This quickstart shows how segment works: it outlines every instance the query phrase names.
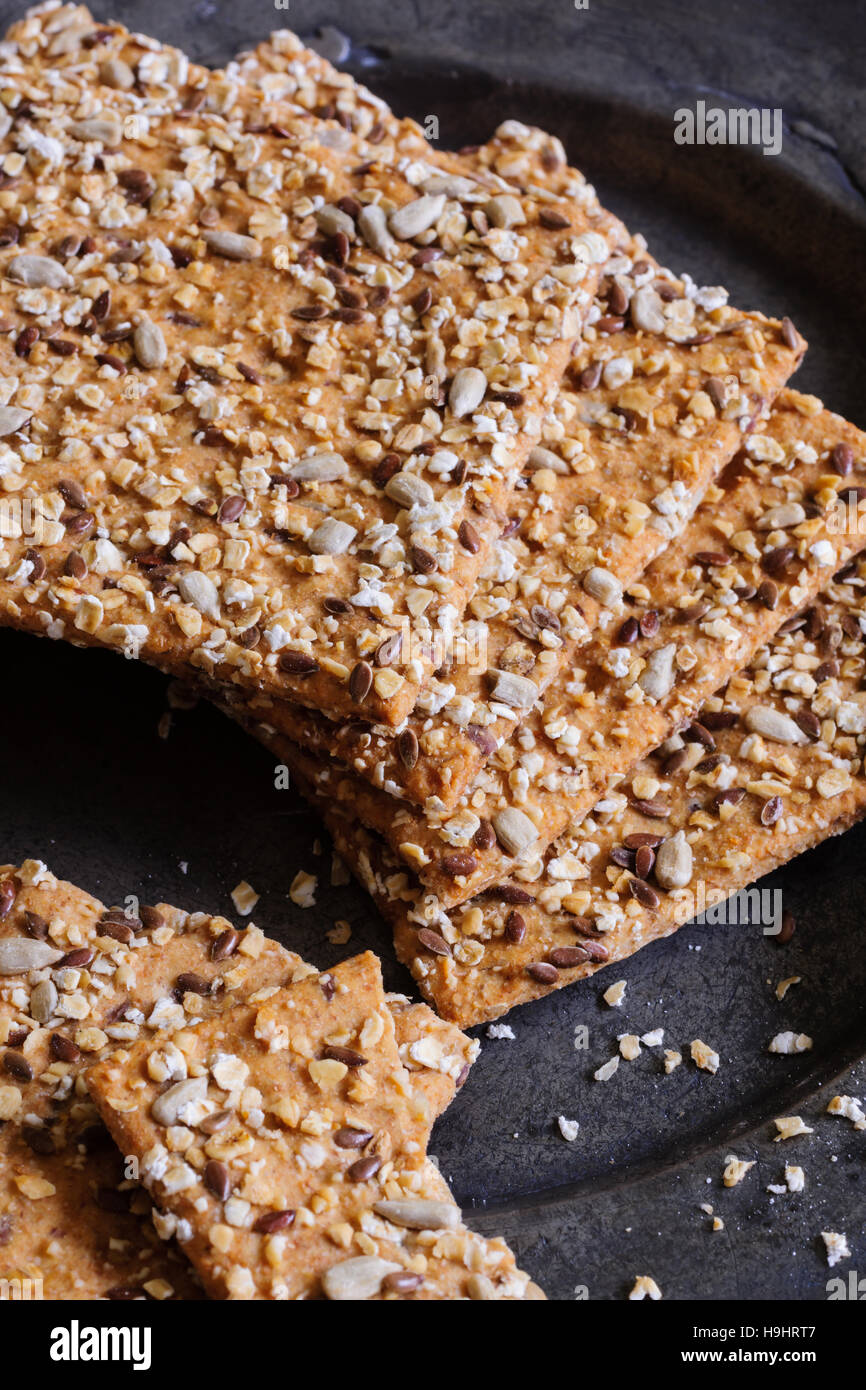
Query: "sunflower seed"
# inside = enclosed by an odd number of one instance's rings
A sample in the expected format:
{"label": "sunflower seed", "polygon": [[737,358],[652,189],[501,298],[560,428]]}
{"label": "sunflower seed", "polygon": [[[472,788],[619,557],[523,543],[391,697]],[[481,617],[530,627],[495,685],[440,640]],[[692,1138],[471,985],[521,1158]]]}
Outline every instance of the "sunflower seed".
{"label": "sunflower seed", "polygon": [[31,419],[32,411],[23,408],[3,405],[0,409],[0,437],[4,437],[19,430]]}
{"label": "sunflower seed", "polygon": [[335,452],[321,452],[301,459],[289,466],[288,475],[292,480],[299,482],[333,482],[345,476],[348,472],[348,465],[345,459]]}
{"label": "sunflower seed", "polygon": [[10,975],[19,974],[53,965],[62,958],[64,953],[37,939],[28,938],[8,937],[0,941],[0,975]]}
{"label": "sunflower seed", "polygon": [[390,230],[393,236],[401,240],[409,240],[429,229],[440,217],[444,209],[446,200],[444,194],[425,195],[403,206],[391,214],[389,221]]}
{"label": "sunflower seed", "polygon": [[112,58],[104,61],[99,68],[99,80],[105,86],[115,90],[130,90],[135,84],[135,75],[127,63],[117,58]]}
{"label": "sunflower seed", "polygon": [[145,369],[156,369],[165,363],[167,356],[167,349],[161,329],[147,317],[143,316],[133,332],[133,347],[137,361]]}
{"label": "sunflower seed", "polygon": [[563,475],[569,472],[568,466],[560,457],[550,450],[542,446],[535,446],[530,452],[528,460],[528,466],[531,471],[536,471],[542,469],[548,469],[557,474]]}
{"label": "sunflower seed", "polygon": [[622,601],[623,589],[619,581],[613,574],[599,566],[593,566],[585,575],[583,581],[583,589],[605,607],[611,608],[616,606]]}
{"label": "sunflower seed", "polygon": [[759,518],[756,524],[757,529],[763,531],[768,530],[785,529],[802,523],[806,518],[806,512],[800,503],[786,503],[771,508]]}
{"label": "sunflower seed", "polygon": [[482,402],[487,389],[487,378],[479,368],[466,367],[460,369],[455,373],[449,392],[449,407],[453,415],[458,419],[474,412]]}
{"label": "sunflower seed", "polygon": [[220,605],[218,592],[214,583],[208,576],[199,571],[191,571],[180,576],[177,581],[177,586],[182,598],[203,614],[215,621],[220,618]]}
{"label": "sunflower seed", "polygon": [[254,238],[222,229],[205,229],[201,235],[210,248],[227,259],[239,261],[250,261],[260,258],[262,254],[262,246]]}
{"label": "sunflower seed", "polygon": [[70,134],[74,139],[84,142],[99,142],[105,145],[113,147],[121,144],[122,134],[122,129],[120,120],[116,113],[108,112],[99,117],[94,117],[73,122],[68,129]]}
{"label": "sunflower seed", "polygon": [[58,1000],[58,992],[52,981],[46,979],[34,986],[30,996],[30,1011],[33,1018],[43,1024],[54,1015]]}
{"label": "sunflower seed", "polygon": [[505,808],[493,817],[492,822],[497,837],[506,852],[513,857],[519,857],[527,853],[538,842],[538,831],[532,820],[515,806]]}
{"label": "sunflower seed", "polygon": [[327,1299],[334,1301],[367,1301],[378,1293],[386,1276],[398,1273],[401,1267],[393,1262],[386,1261],[375,1256],[358,1256],[331,1266],[322,1276],[322,1287]]}
{"label": "sunflower seed", "polygon": [[525,223],[526,219],[522,206],[518,198],[512,195],[503,194],[495,196],[488,201],[484,209],[491,226],[500,229],[507,229]]}
{"label": "sunflower seed", "polygon": [[662,843],[657,850],[655,864],[655,877],[660,886],[668,891],[685,887],[690,883],[693,872],[693,854],[692,849],[685,836],[685,832],[681,830]]}
{"label": "sunflower seed", "polygon": [[674,672],[674,660],[676,652],[676,645],[671,643],[654,651],[649,655],[646,667],[639,678],[638,684],[647,696],[658,701],[663,699],[673,687],[675,679]]}
{"label": "sunflower seed", "polygon": [[747,712],[744,723],[749,731],[774,741],[789,744],[802,744],[807,741],[806,736],[793,719],[772,707],[754,706]]}
{"label": "sunflower seed", "polygon": [[402,507],[409,509],[415,506],[429,506],[434,500],[433,490],[429,483],[417,475],[404,470],[394,475],[386,484],[384,490],[388,497]]}
{"label": "sunflower seed", "polygon": [[632,322],[637,329],[656,334],[663,333],[665,326],[665,321],[661,299],[657,292],[649,286],[644,286],[636,291],[632,297],[630,307]]}
{"label": "sunflower seed", "polygon": [[319,229],[328,236],[335,236],[340,233],[353,240],[356,234],[356,227],[353,218],[344,211],[332,204],[326,204],[316,212],[316,219]]}
{"label": "sunflower seed", "polygon": [[376,1213],[393,1224],[412,1229],[431,1230],[456,1229],[460,1223],[460,1209],[451,1203],[427,1199],[415,1198],[402,1200],[384,1200],[374,1203]]}
{"label": "sunflower seed", "polygon": [[189,1105],[203,1100],[207,1093],[208,1081],[206,1076],[185,1079],[176,1083],[155,1099],[151,1107],[151,1114],[156,1122],[167,1127],[174,1125],[180,1119],[182,1111]]}
{"label": "sunflower seed", "polygon": [[491,698],[516,709],[530,710],[538,699],[539,691],[538,686],[530,679],[511,672],[491,668],[493,679],[490,693]]}
{"label": "sunflower seed", "polygon": [[369,204],[363,208],[358,218],[358,228],[365,242],[376,254],[386,258],[391,254],[395,244],[388,230],[386,217],[382,208],[376,204]]}
{"label": "sunflower seed", "polygon": [[307,541],[312,554],[337,556],[346,552],[357,534],[356,529],[345,522],[329,517],[324,520],[313,532]]}
{"label": "sunflower seed", "polygon": [[74,283],[72,278],[58,261],[41,255],[25,253],[14,257],[8,265],[5,273],[10,280],[32,288],[46,287],[59,289],[71,287]]}

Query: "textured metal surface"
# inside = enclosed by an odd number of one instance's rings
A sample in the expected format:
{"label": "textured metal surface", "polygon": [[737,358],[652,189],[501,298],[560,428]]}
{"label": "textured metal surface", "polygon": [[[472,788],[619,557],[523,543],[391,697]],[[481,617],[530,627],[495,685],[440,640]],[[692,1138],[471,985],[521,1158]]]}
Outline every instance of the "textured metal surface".
{"label": "textured metal surface", "polygon": [[[835,1272],[866,1268],[864,1134],[823,1113],[830,1095],[866,1093],[865,829],[824,845],[773,878],[799,923],[792,943],[780,948],[751,926],[689,927],[604,975],[512,1014],[513,1040],[488,1040],[461,1097],[435,1129],[433,1149],[476,1227],[507,1234],[550,1297],[622,1298],[637,1274],[652,1274],[668,1297],[822,1299],[829,1276],[820,1231],[847,1231],[854,1257]],[[182,5],[154,0],[93,8],[184,47],[197,59],[218,63],[280,23],[306,34],[332,23],[355,41],[349,65],[402,112],[439,118],[445,143],[481,141],[505,115],[542,123],[562,136],[573,160],[595,179],[605,202],[645,235],[659,258],[705,282],[727,284],[737,304],[791,314],[812,345],[797,384],[865,426],[863,337],[864,99],[854,75],[862,70],[863,12],[859,5],[653,3],[591,0],[589,10],[531,0],[412,4],[295,3],[287,12],[257,0]],[[387,933],[359,889],[329,887],[330,852],[316,853],[317,826],[290,791],[275,791],[271,758],[207,707],[175,715],[169,738],[157,737],[166,684],[158,675],[115,659],[3,632],[0,641],[5,716],[0,734],[0,858],[39,855],[58,873],[113,902],[128,893],[231,914],[230,889],[245,876],[262,896],[254,920],[323,967],[366,945],[383,955],[389,985],[409,989],[408,977],[391,961]],[[785,148],[778,160],[744,149],[684,149],[672,143],[673,110],[702,96],[724,105],[732,101],[785,109]],[[616,1035],[661,1027],[671,1048],[701,1037],[722,1055],[716,1077],[697,1071],[688,1060],[669,1078],[652,1048],[603,1085],[591,1073],[616,1050]],[[788,1028],[814,1036],[814,1050],[796,1058],[767,1056],[768,1039]],[[301,912],[288,899],[289,884],[301,866],[321,876],[316,908]],[[777,1145],[772,1119],[795,1112],[814,1128],[814,1135]],[[786,1161],[805,1167],[805,1193],[772,1197]],[[720,1182],[730,1152],[758,1163],[735,1190]],[[629,981],[623,1009],[610,1010],[599,995],[617,977]],[[324,934],[338,917],[354,928],[349,947],[331,945]],[[556,1126],[558,1114],[580,1121],[579,1137],[568,1145]],[[803,977],[780,1004],[773,987],[790,974]],[[726,1227],[714,1234],[700,1204],[711,1203]],[[588,1047],[575,1048],[575,1028],[588,1029]],[[1,4],[4,26],[19,8]]]}

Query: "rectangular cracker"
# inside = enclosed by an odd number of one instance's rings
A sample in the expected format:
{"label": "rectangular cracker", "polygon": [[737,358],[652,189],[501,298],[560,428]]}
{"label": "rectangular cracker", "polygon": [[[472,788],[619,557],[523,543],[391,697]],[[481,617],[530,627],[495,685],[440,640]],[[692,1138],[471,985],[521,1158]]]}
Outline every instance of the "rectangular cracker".
{"label": "rectangular cracker", "polygon": [[[809,397],[785,390],[761,433],[753,434],[718,490],[630,593],[631,642],[624,641],[621,627],[599,634],[576,654],[570,670],[548,690],[540,709],[529,714],[514,741],[494,756],[454,812],[425,816],[371,788],[363,780],[259,729],[277,754],[332,798],[343,799],[366,824],[380,834],[446,909],[513,875],[532,878],[546,847],[589,812],[633,764],[694,715],[708,697],[817,592],[847,558],[863,546],[863,538],[838,525],[838,497],[866,473],[866,436]],[[844,476],[835,461],[847,449]],[[522,834],[527,847],[519,854],[514,838]]]}
{"label": "rectangular cracker", "polygon": [[[447,647],[443,673],[430,681],[395,741],[393,728],[320,718],[268,695],[228,690],[230,702],[295,740],[339,760],[390,794],[441,810],[453,809],[492,751],[511,736],[525,713],[494,696],[496,670],[515,671],[543,691],[598,624],[610,623],[612,614],[585,589],[586,573],[599,566],[625,589],[681,529],[720,470],[798,364],[805,345],[787,321],[784,326],[725,306],[726,292],[674,277],[650,257],[644,241],[622,229],[555,408],[546,419],[541,440],[554,474],[533,467],[513,499],[507,528],[467,610],[468,621]],[[428,147],[418,127],[394,117],[376,98],[283,30],[237,63],[237,72],[258,90],[275,119],[291,108],[339,116],[350,128],[395,140],[401,151],[419,159]],[[569,167],[559,140],[513,121],[504,123],[490,142],[463,154],[469,171],[485,170],[583,207],[594,194],[581,173]]]}
{"label": "rectangular cracker", "polygon": [[[433,165],[407,165],[391,145],[373,146],[306,113],[263,126],[258,97],[235,84],[227,116],[223,76],[189,66],[181,53],[115,27],[99,28],[79,9],[32,17],[14,28],[0,55],[7,110],[4,211],[19,240],[0,250],[0,313],[10,344],[2,421],[4,486],[29,508],[4,526],[0,619],[17,627],[140,656],[176,674],[194,672],[291,698],[334,715],[359,714],[394,725],[404,719],[430,671],[434,636],[460,619],[608,257],[611,220],[596,206],[570,207],[567,229],[542,224],[552,200],[509,191],[491,175],[468,179],[460,162],[438,154]],[[375,204],[399,235],[359,234],[358,208]],[[401,659],[371,669],[368,658],[402,633]],[[480,223],[477,215],[495,195],[508,227]],[[420,549],[438,558],[433,574],[414,574],[410,560]],[[433,235],[441,257],[424,259]]]}
{"label": "rectangular cracker", "polygon": [[[521,884],[513,883],[446,914],[420,894],[380,840],[329,803],[321,808],[340,852],[365,883],[394,927],[397,952],[441,1014],[465,1027],[495,1018],[509,1009],[593,974],[676,929],[830,836],[841,833],[866,813],[863,755],[866,744],[866,560],[861,556],[810,598],[809,607],[757,654],[752,664],[705,704],[698,721],[635,767],[580,825],[574,825],[547,853],[539,874]],[[656,863],[637,881],[636,853],[641,844],[652,845]],[[440,939],[447,954],[419,953],[418,933]],[[652,816],[645,814],[648,793],[656,804]]]}
{"label": "rectangular cracker", "polygon": [[[147,1039],[88,1071],[88,1088],[121,1152],[137,1157],[142,1180],[158,1205],[157,1226],[175,1234],[212,1297],[236,1299],[524,1298],[528,1284],[503,1241],[487,1242],[467,1231],[440,1175],[424,1156],[428,1128],[411,1113],[411,1086],[400,1062],[377,959],[368,953],[337,965],[326,977],[311,976],[257,1004],[240,1005],[191,1029],[180,1063]],[[213,1115],[227,1118],[214,1132]],[[160,1078],[173,1078],[167,1091]]]}
{"label": "rectangular cracker", "polygon": [[[90,967],[8,975],[0,965],[0,1041],[5,1059],[0,1097],[0,1278],[41,1278],[42,1296],[51,1300],[104,1297],[199,1298],[203,1295],[172,1245],[155,1238],[144,1194],[123,1178],[118,1158],[85,1094],[82,1077],[89,1063],[145,1033],[164,1039],[237,1000],[265,994],[315,970],[254,928],[236,934],[227,919],[161,906],[138,909],[148,928],[131,933],[128,916],[112,911],[114,938],[99,929],[109,910],[95,898],[56,878],[37,860],[21,865],[0,868],[0,957],[18,942],[97,953]],[[408,1067],[419,1113],[428,1125],[449,1103],[478,1051],[478,1044],[438,1018],[424,1005],[412,1005],[400,996],[388,996],[401,1062]],[[39,997],[52,994],[48,982],[57,990],[56,1013],[49,1017]]]}

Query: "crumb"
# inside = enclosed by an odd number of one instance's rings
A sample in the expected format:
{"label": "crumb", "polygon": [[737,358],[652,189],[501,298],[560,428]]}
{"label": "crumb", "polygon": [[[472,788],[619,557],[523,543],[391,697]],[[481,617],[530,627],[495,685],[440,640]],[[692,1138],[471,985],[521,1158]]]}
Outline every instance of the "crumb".
{"label": "crumb", "polygon": [[702,1212],[709,1216],[713,1215],[713,1208],[711,1204],[707,1203],[700,1204],[700,1208]]}
{"label": "crumb", "polygon": [[790,1192],[798,1192],[804,1190],[805,1184],[805,1176],[804,1171],[801,1167],[793,1165],[786,1165],[784,1174],[786,1182],[787,1188]]}
{"label": "crumb", "polygon": [[690,1047],[691,1058],[699,1069],[715,1074],[718,1070],[720,1058],[718,1054],[702,1041],[698,1039],[691,1042]]}
{"label": "crumb", "polygon": [[737,1186],[756,1162],[742,1160],[733,1155],[727,1155],[727,1165],[723,1173],[723,1182],[725,1187],[730,1188]]}
{"label": "crumb", "polygon": [[827,1107],[827,1113],[839,1115],[852,1121],[855,1129],[860,1130],[866,1129],[866,1115],[859,1101],[855,1098],[846,1095],[833,1097]]}
{"label": "crumb", "polygon": [[501,1023],[491,1023],[487,1029],[487,1036],[492,1039],[497,1040],[515,1040],[516,1035],[510,1025]]}
{"label": "crumb", "polygon": [[793,986],[800,983],[802,978],[798,975],[789,977],[779,982],[775,990],[776,997],[779,1001],[783,1000],[789,989]]}
{"label": "crumb", "polygon": [[313,843],[312,850],[314,857],[320,857],[322,853],[322,844],[320,839],[316,838]]}
{"label": "crumb", "polygon": [[642,1301],[648,1297],[654,1301],[662,1299],[662,1293],[655,1281],[650,1276],[636,1276],[634,1285],[628,1296],[629,1301]]}
{"label": "crumb", "polygon": [[618,1068],[620,1057],[616,1055],[594,1072],[594,1079],[597,1081],[606,1081],[612,1077]]}
{"label": "crumb", "polygon": [[620,980],[611,985],[608,989],[604,991],[602,997],[607,1004],[611,1007],[620,1007],[624,999],[627,983],[625,980]]}
{"label": "crumb", "polygon": [[248,916],[253,910],[259,900],[259,896],[246,880],[241,880],[231,892],[231,896],[236,912],[241,916]]}
{"label": "crumb", "polygon": [[790,1055],[810,1050],[813,1046],[813,1039],[805,1034],[798,1034],[789,1031],[776,1034],[767,1048],[770,1053],[785,1055]]}
{"label": "crumb", "polygon": [[775,1138],[775,1142],[805,1134],[810,1134],[815,1131],[805,1125],[801,1117],[797,1116],[775,1118],[774,1122],[779,1132]]}
{"label": "crumb", "polygon": [[579,1128],[579,1123],[575,1120],[559,1115],[557,1122],[561,1135],[566,1142],[572,1142],[576,1139]]}
{"label": "crumb", "polygon": [[158,722],[157,731],[158,737],[163,740],[168,740],[173,724],[173,718],[170,712],[166,711],[160,718]]}
{"label": "crumb", "polygon": [[318,882],[318,877],[301,870],[295,875],[288,894],[294,904],[302,908],[312,907],[316,901],[315,894]]}
{"label": "crumb", "polygon": [[682,1063],[682,1054],[678,1051],[670,1049],[665,1049],[664,1057],[665,1059],[665,1073],[669,1075]]}
{"label": "crumb", "polygon": [[337,919],[334,923],[333,927],[326,931],[326,938],[334,945],[344,945],[350,940],[352,933],[352,929],[348,921],[341,919]]}
{"label": "crumb", "polygon": [[852,1257],[847,1241],[846,1233],[828,1232],[821,1232],[827,1252],[827,1263],[831,1268],[843,1260]]}
{"label": "crumb", "polygon": [[188,861],[179,861],[179,869],[182,874],[187,875],[189,867]]}
{"label": "crumb", "polygon": [[724,1230],[724,1220],[717,1216],[713,1218],[712,1225],[712,1229],[714,1232]]}
{"label": "crumb", "polygon": [[641,1035],[640,1041],[645,1045],[650,1047],[661,1046],[664,1036],[664,1029],[658,1028],[654,1030]]}
{"label": "crumb", "polygon": [[640,1040],[635,1034],[623,1034],[618,1036],[619,1046],[620,1053],[624,1059],[630,1061],[636,1059],[641,1051]]}

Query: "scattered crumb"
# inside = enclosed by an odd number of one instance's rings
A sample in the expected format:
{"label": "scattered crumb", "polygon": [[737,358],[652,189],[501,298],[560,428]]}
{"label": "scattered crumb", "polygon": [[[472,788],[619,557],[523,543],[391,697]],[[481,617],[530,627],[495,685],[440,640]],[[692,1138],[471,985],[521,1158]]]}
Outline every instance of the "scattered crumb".
{"label": "scattered crumb", "polygon": [[692,1060],[699,1069],[715,1074],[718,1070],[720,1058],[718,1053],[714,1051],[705,1043],[699,1039],[690,1042],[690,1052]]}
{"label": "scattered crumb", "polygon": [[856,1130],[866,1129],[866,1115],[859,1101],[855,1098],[846,1095],[833,1097],[827,1107],[827,1113],[839,1115],[852,1121]]}
{"label": "scattered crumb", "polygon": [[805,1034],[796,1034],[791,1031],[787,1031],[775,1035],[767,1048],[770,1053],[785,1055],[789,1055],[811,1050],[813,1046],[813,1039]]}
{"label": "scattered crumb", "polygon": [[618,1055],[616,1055],[594,1072],[594,1079],[597,1081],[606,1081],[612,1077],[618,1068],[620,1059]]}
{"label": "scattered crumb", "polygon": [[665,1059],[665,1073],[669,1075],[682,1063],[682,1054],[678,1051],[670,1049],[665,1049],[664,1057]]}
{"label": "scattered crumb", "polygon": [[627,984],[627,980],[619,980],[613,984],[603,993],[602,997],[607,1004],[611,1007],[620,1007],[624,999]]}
{"label": "scattered crumb", "polygon": [[711,1216],[713,1215],[713,1206],[708,1203],[701,1203],[700,1208],[706,1215]]}
{"label": "scattered crumb", "polygon": [[846,1233],[828,1232],[821,1232],[826,1247],[828,1264],[831,1268],[843,1260],[852,1257],[847,1241]]}
{"label": "scattered crumb", "polygon": [[316,901],[315,895],[318,881],[316,876],[300,870],[296,875],[290,887],[289,895],[293,903],[302,908],[308,908],[314,906]]}
{"label": "scattered crumb", "polygon": [[322,853],[322,843],[320,839],[316,838],[313,843],[312,850],[314,857],[320,857]]}
{"label": "scattered crumb", "polygon": [[733,1155],[727,1155],[727,1165],[723,1173],[724,1187],[731,1188],[737,1186],[756,1162],[742,1160]]}
{"label": "scattered crumb", "polygon": [[712,1225],[712,1229],[714,1232],[724,1230],[724,1220],[717,1216],[713,1218]]}
{"label": "scattered crumb", "polygon": [[181,873],[185,875],[188,873],[189,865],[188,861],[179,861],[179,869]]}
{"label": "scattered crumb", "polygon": [[805,1186],[805,1175],[804,1171],[801,1167],[793,1165],[786,1165],[785,1170],[785,1178],[788,1190],[791,1192],[798,1192],[803,1190]]}
{"label": "scattered crumb", "polygon": [[564,1140],[570,1143],[576,1139],[579,1129],[579,1124],[576,1120],[570,1119],[560,1115],[557,1121],[560,1132]]}
{"label": "scattered crumb", "polygon": [[487,1029],[487,1036],[492,1039],[497,1040],[515,1040],[516,1035],[510,1025],[502,1023],[491,1023]]}
{"label": "scattered crumb", "polygon": [[800,983],[802,978],[798,975],[789,977],[779,982],[775,991],[776,997],[779,1001],[783,1000],[789,989],[793,986]]}
{"label": "scattered crumb", "polygon": [[332,854],[330,881],[332,887],[339,887],[347,885],[351,880],[351,875],[343,860],[336,853]]}
{"label": "scattered crumb", "polygon": [[158,722],[157,731],[158,737],[163,740],[167,740],[170,735],[173,723],[173,718],[170,712],[167,711],[163,713]]}
{"label": "scattered crumb", "polygon": [[624,1059],[630,1061],[636,1059],[641,1051],[640,1041],[637,1035],[631,1034],[618,1035],[619,1047],[620,1053]]}
{"label": "scattered crumb", "polygon": [[650,1047],[661,1046],[664,1036],[664,1029],[658,1028],[642,1035],[640,1041],[645,1045]]}
{"label": "scattered crumb", "polygon": [[332,944],[339,945],[344,945],[350,940],[352,933],[352,928],[348,921],[341,919],[337,919],[334,923],[333,927],[326,932],[326,937]]}
{"label": "scattered crumb", "polygon": [[246,880],[241,880],[231,892],[231,896],[236,912],[241,916],[248,916],[253,910],[259,900],[259,896]]}
{"label": "scattered crumb", "polygon": [[655,1281],[650,1276],[636,1276],[634,1286],[628,1296],[629,1301],[642,1301],[648,1297],[654,1301],[662,1299],[662,1293]]}
{"label": "scattered crumb", "polygon": [[775,1138],[775,1142],[814,1132],[811,1128],[805,1125],[801,1117],[797,1116],[775,1118],[774,1122],[779,1132]]}

